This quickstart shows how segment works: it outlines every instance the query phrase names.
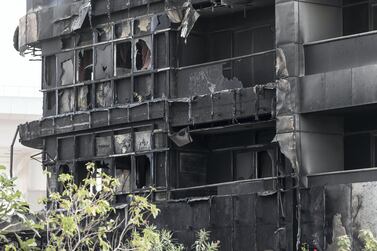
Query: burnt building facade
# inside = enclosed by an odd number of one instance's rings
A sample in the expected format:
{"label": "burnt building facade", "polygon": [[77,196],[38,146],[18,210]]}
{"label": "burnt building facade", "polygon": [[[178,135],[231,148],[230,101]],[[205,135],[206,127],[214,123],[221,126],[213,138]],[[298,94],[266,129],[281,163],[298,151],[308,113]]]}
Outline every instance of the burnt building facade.
{"label": "burnt building facade", "polygon": [[177,238],[188,246],[195,238],[195,231],[204,228],[211,231],[213,238],[221,241],[221,250],[295,250],[303,244],[317,250],[332,250],[338,236],[347,235],[352,239],[353,250],[359,250],[358,230],[369,229],[377,235],[376,205],[374,198],[377,193],[376,144],[377,121],[373,115],[377,107],[377,53],[373,48],[377,38],[377,1],[325,0],[93,0],[27,0],[27,13],[21,20],[15,36],[15,45],[22,54],[31,53],[42,59],[42,90],[44,98],[43,117],[39,120],[18,126],[23,145],[42,150],[43,166],[53,174],[48,181],[48,191],[60,191],[57,176],[62,173],[73,173],[78,184],[86,175],[85,163],[95,162],[99,172],[107,172],[122,181],[115,200],[118,205],[127,203],[127,195],[144,193],[154,186],[153,199],[162,211],[156,225],[172,230]]}

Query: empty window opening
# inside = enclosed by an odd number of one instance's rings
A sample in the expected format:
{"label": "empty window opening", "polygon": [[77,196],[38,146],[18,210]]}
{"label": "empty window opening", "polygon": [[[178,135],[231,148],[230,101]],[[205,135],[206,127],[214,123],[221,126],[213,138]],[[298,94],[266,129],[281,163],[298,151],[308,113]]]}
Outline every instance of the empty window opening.
{"label": "empty window opening", "polygon": [[70,37],[65,37],[67,38],[62,38],[61,41],[62,45],[62,49],[66,49],[73,48],[73,39]]}
{"label": "empty window opening", "polygon": [[245,180],[257,178],[256,177],[255,160],[255,156],[253,152],[247,151],[249,152],[240,152],[236,153],[235,162],[235,180]]}
{"label": "empty window opening", "polygon": [[79,51],[78,56],[78,68],[77,77],[79,82],[91,80],[93,79],[93,50],[91,49],[85,49],[87,50],[83,50]]}
{"label": "empty window opening", "polygon": [[44,72],[45,78],[45,87],[55,87],[56,83],[56,56],[47,56],[49,57],[45,57],[45,74]]}
{"label": "empty window opening", "polygon": [[135,185],[136,183],[136,188],[139,189],[145,188],[151,185],[150,175],[151,173],[151,163],[150,159],[147,156],[144,155],[140,156],[136,156],[135,158],[136,168],[136,180]]}
{"label": "empty window opening", "polygon": [[76,184],[81,185],[84,179],[88,178],[88,171],[86,167],[86,163],[88,162],[77,162],[76,165],[75,172]]}
{"label": "empty window opening", "polygon": [[97,29],[98,42],[102,42],[107,41],[112,39],[112,27],[109,25],[106,26],[98,28]]}
{"label": "empty window opening", "polygon": [[47,92],[46,95],[46,106],[48,111],[53,111],[55,108],[55,103],[56,101],[55,96],[55,92]]}
{"label": "empty window opening", "polygon": [[93,37],[92,32],[80,32],[80,34],[78,36],[77,41],[77,45],[82,46],[88,45],[92,44],[93,40]]}
{"label": "empty window opening", "polygon": [[273,177],[274,175],[272,160],[268,152],[266,151],[262,151],[264,152],[260,152],[256,153],[257,162],[256,160],[257,168],[257,178],[262,178]]}
{"label": "empty window opening", "polygon": [[127,79],[122,79],[115,81],[115,90],[116,88],[115,95],[115,100],[116,104],[127,104],[131,102],[133,94],[131,90],[131,79],[129,78],[125,78]]}
{"label": "empty window opening", "polygon": [[116,178],[119,182],[119,186],[116,190],[117,193],[122,193],[122,194],[131,192],[131,158],[132,157],[129,156],[125,157],[115,158],[115,176]]}
{"label": "empty window opening", "polygon": [[146,41],[142,39],[139,39],[136,44],[136,62],[135,62],[137,71],[138,70],[149,70],[151,67],[152,60],[152,56],[150,47]]}
{"label": "empty window opening", "polygon": [[131,25],[129,21],[125,22],[119,23],[115,25],[115,37],[117,38],[121,38],[130,37],[131,35]]}
{"label": "empty window opening", "polygon": [[123,42],[125,43],[120,43],[116,45],[116,75],[119,76],[130,73],[132,65],[131,61],[132,49],[132,43],[130,42]]}

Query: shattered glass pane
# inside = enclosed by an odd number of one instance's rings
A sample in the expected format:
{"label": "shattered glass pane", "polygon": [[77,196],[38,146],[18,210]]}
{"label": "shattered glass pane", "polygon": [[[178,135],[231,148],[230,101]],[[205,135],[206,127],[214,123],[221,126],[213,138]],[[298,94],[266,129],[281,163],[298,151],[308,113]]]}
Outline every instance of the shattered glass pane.
{"label": "shattered glass pane", "polygon": [[60,78],[61,82],[61,85],[69,85],[73,83],[73,63],[71,59],[69,59],[65,61],[61,64],[62,69]]}
{"label": "shattered glass pane", "polygon": [[131,25],[129,21],[124,22],[120,23],[119,23],[115,25],[115,37],[118,38],[123,38],[130,37],[131,35]]}
{"label": "shattered glass pane", "polygon": [[150,70],[152,67],[152,54],[151,47],[152,49],[151,42],[151,37],[147,37],[142,39],[138,39],[136,43],[135,54],[135,62],[134,62],[136,70]]}
{"label": "shattered glass pane", "polygon": [[97,84],[96,89],[96,107],[101,108],[107,107],[111,107],[112,106],[113,96],[111,85],[111,83],[109,82],[103,82],[105,83],[101,83]]}

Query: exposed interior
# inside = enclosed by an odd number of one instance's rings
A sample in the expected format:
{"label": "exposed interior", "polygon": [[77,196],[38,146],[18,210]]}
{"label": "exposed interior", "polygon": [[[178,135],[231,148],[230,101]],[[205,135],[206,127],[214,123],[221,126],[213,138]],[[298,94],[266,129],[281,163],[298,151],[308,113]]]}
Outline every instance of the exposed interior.
{"label": "exposed interior", "polygon": [[303,35],[304,42],[311,42],[326,39],[372,31],[377,29],[377,10],[376,1],[372,0],[341,0],[343,1],[332,0],[324,2],[317,0],[318,1],[302,2],[299,3],[300,9],[300,24]]}
{"label": "exposed interior", "polygon": [[[222,75],[229,80],[235,78],[242,82],[243,86],[246,87],[266,83],[274,79],[274,54],[266,54],[258,56],[252,56],[251,54],[270,50],[275,48],[274,36],[275,17],[274,6],[251,10],[241,10],[238,12],[224,11],[219,14],[214,14],[206,13],[199,18],[186,42],[182,40],[180,44],[179,66],[183,66],[195,65],[218,60],[230,59],[221,63],[222,69]],[[247,56],[238,60],[231,59],[240,56]]]}
{"label": "exposed interior", "polygon": [[204,134],[192,135],[193,143],[177,149],[177,155],[176,153],[178,167],[176,180],[177,186],[181,188],[243,180],[248,180],[273,177],[277,174],[274,163],[278,157],[276,154],[276,147],[271,142],[274,136],[273,130],[265,131],[235,131],[231,133],[226,133]]}
{"label": "exposed interior", "polygon": [[80,82],[91,80],[93,80],[93,50],[91,49],[85,49],[78,52],[78,58],[77,56],[78,61],[77,66],[77,81]]}

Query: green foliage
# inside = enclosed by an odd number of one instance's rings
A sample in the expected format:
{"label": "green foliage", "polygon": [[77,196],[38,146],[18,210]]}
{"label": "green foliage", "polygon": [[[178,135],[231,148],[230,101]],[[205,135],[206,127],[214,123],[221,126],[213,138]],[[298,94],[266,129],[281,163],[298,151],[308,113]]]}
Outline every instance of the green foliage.
{"label": "green foliage", "polygon": [[301,251],[309,251],[309,245],[306,243],[305,243],[301,245]]}
{"label": "green foliage", "polygon": [[209,237],[210,237],[210,233],[202,229],[197,234],[197,239],[194,244],[192,248],[196,251],[215,251],[219,249],[220,245],[220,244],[218,241],[214,242],[210,242]]}
{"label": "green foliage", "polygon": [[351,251],[351,241],[347,234],[336,238],[337,250],[338,251]]}
{"label": "green foliage", "polygon": [[376,251],[377,249],[377,241],[373,234],[370,230],[361,230],[358,236],[359,238],[362,242],[364,246],[363,251]]}
{"label": "green foliage", "polygon": [[[50,193],[48,198],[42,200],[46,208],[43,215],[39,218],[37,223],[32,223],[31,226],[42,233],[47,237],[46,247],[37,247],[35,240],[23,240],[17,236],[18,244],[9,244],[5,250],[12,251],[16,250],[29,251],[41,250],[52,251],[97,250],[112,251],[130,250],[147,251],[184,251],[184,246],[174,242],[172,233],[166,230],[159,230],[149,223],[149,219],[157,217],[160,211],[149,199],[150,195],[145,197],[132,195],[128,207],[128,215],[126,219],[118,217],[111,202],[119,185],[118,181],[103,172],[98,173],[94,163],[88,163],[86,167],[88,171],[88,175],[79,185],[75,183],[72,174],[62,174],[57,178],[64,188],[62,192]],[[7,187],[11,188],[5,196],[7,202],[20,202],[10,207],[14,209],[6,214],[10,219],[16,213],[29,213],[26,204],[21,198],[21,194],[14,191],[14,180],[4,180]],[[219,242],[209,242],[209,232],[201,230],[197,235],[198,239],[193,246],[194,251],[217,251],[219,247]],[[100,177],[100,186],[98,186],[98,177]],[[26,222],[26,217],[22,215],[24,220]],[[0,203],[1,209],[4,203]],[[0,196],[4,196],[3,191]]]}
{"label": "green foliage", "polygon": [[[23,198],[21,192],[16,189],[15,179],[8,178],[5,172],[5,167],[0,165],[0,226],[2,226],[0,229],[0,242],[5,246],[6,250],[16,250],[16,245],[9,243],[7,236],[21,229],[27,229],[34,230],[32,226],[35,223],[27,218],[30,213],[29,208],[27,202]],[[23,241],[19,236],[15,235],[17,239],[18,243],[18,250],[28,251],[33,249],[36,245],[34,239]]]}

